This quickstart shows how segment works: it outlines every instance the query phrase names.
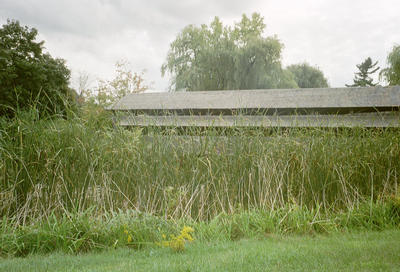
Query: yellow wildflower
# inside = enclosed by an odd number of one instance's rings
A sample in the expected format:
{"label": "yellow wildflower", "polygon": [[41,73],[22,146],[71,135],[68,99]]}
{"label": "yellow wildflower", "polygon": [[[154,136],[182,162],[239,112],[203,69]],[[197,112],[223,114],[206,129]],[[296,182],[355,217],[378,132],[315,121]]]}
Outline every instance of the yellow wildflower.
{"label": "yellow wildflower", "polygon": [[161,242],[161,245],[165,247],[169,247],[174,250],[174,251],[179,252],[183,251],[185,248],[185,243],[188,242],[192,242],[194,239],[191,234],[192,233],[194,232],[194,229],[190,227],[186,226],[184,226],[184,228],[179,232],[181,233],[177,236],[173,235],[170,235],[170,240],[166,242],[166,235],[162,233],[162,238],[165,240]]}

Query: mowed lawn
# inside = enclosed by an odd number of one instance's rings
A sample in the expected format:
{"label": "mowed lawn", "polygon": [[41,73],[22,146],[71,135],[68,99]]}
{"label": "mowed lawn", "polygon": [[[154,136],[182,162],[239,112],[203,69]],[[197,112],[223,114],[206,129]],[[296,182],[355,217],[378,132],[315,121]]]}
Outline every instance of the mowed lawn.
{"label": "mowed lawn", "polygon": [[129,249],[122,249],[107,251],[100,253],[93,253],[77,256],[61,254],[56,254],[44,256],[30,256],[26,258],[0,259],[0,271],[21,271],[25,272],[34,271],[400,271],[400,230],[391,230],[380,232],[351,233],[327,235],[307,236],[272,236],[259,239],[234,241],[236,242],[193,243],[182,253],[175,253],[167,248],[149,248],[137,251]]}

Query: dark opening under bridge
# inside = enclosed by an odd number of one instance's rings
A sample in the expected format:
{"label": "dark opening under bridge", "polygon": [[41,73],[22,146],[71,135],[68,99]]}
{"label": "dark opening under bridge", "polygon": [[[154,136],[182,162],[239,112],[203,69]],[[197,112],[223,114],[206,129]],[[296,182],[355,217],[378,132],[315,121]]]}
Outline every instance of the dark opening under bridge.
{"label": "dark opening under bridge", "polygon": [[116,113],[116,122],[122,126],[166,126],[189,127],[230,127],[234,126],[243,127],[370,127],[400,127],[400,86],[383,87],[382,86],[362,88],[333,88],[246,90],[222,91],[176,92],[129,94],[107,109]]}

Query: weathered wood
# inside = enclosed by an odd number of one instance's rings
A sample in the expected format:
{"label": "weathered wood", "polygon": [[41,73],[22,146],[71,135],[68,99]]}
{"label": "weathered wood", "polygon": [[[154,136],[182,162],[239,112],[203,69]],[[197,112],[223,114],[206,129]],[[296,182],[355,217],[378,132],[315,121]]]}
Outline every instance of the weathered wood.
{"label": "weathered wood", "polygon": [[127,95],[108,109],[117,112],[117,122],[123,126],[175,126],[186,127],[190,126],[207,127],[211,126],[220,127],[240,126],[245,127],[253,126],[258,127],[400,127],[400,86],[386,87],[377,87],[363,88],[333,88],[311,89],[258,90],[224,91],[190,92],[136,94]]}
{"label": "weathered wood", "polygon": [[109,108],[110,110],[119,111],[130,111],[134,113],[142,113],[154,115],[165,115],[166,112],[175,114],[186,115],[211,115],[218,115],[223,114],[230,115],[234,113],[240,112],[244,114],[252,114],[261,112],[265,115],[281,114],[282,115],[292,114],[317,113],[331,113],[336,114],[354,112],[389,111],[400,107],[400,86],[388,87],[352,88],[295,89],[271,90],[214,91],[200,92],[184,92],[164,93],[132,94],[125,97]]}
{"label": "weathered wood", "polygon": [[164,127],[168,126],[187,127],[275,127],[400,127],[400,112],[393,112],[391,113],[364,113],[348,115],[309,115],[261,116],[207,116],[144,116],[128,115],[120,117],[119,121],[119,125],[124,126],[160,126]]}

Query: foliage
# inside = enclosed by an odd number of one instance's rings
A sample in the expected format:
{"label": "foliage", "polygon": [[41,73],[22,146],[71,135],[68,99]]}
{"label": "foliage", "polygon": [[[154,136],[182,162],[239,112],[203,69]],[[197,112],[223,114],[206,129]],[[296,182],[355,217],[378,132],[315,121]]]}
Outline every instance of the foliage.
{"label": "foliage", "polygon": [[354,83],[351,85],[347,85],[346,83],[346,87],[360,87],[375,86],[379,83],[373,83],[373,79],[369,76],[376,72],[381,68],[375,66],[379,63],[377,62],[373,63],[371,58],[369,56],[365,61],[360,64],[356,65],[356,66],[359,70],[359,72],[355,73],[355,76],[353,80]]}
{"label": "foliage", "polygon": [[[19,223],[13,218],[3,218],[0,222],[0,257],[9,256],[25,256],[31,254],[45,254],[53,252],[63,252],[73,254],[94,251],[127,247],[137,249],[159,246],[167,247],[177,252],[185,251],[187,242],[194,242],[193,233],[196,228],[196,242],[203,243],[227,241],[236,241],[241,239],[260,238],[274,234],[278,235],[293,234],[322,234],[349,231],[377,231],[398,228],[400,223],[400,215],[392,213],[391,204],[383,202],[369,202],[361,202],[357,207],[347,209],[341,212],[328,211],[323,213],[320,209],[310,209],[293,204],[288,204],[284,207],[266,210],[237,211],[233,214],[229,215],[223,213],[211,220],[197,222],[185,219],[174,220],[142,213],[131,210],[112,212],[103,211],[101,215],[93,215],[93,208],[80,213],[71,213],[67,212],[59,216],[51,214],[46,217],[36,219],[25,225]],[[180,235],[170,235],[168,241],[165,233],[176,233]]]}
{"label": "foliage", "polygon": [[201,243],[196,243],[187,251],[183,254],[172,254],[163,248],[149,248],[136,252],[129,249],[107,250],[103,252],[93,252],[76,256],[58,252],[47,256],[39,255],[34,255],[23,258],[14,258],[2,259],[0,263],[0,270],[17,272],[62,271],[76,272],[89,271],[105,272],[116,271],[120,272],[143,271],[161,272],[168,271],[185,272],[183,271],[222,272],[245,271],[259,272],[266,271],[284,272],[289,271],[333,271],[399,271],[400,230],[387,230],[382,232],[338,233],[327,235],[291,235],[285,236],[270,234],[266,234],[262,237],[237,241],[224,241]]}
{"label": "foliage", "polygon": [[346,271],[399,271],[400,230],[388,230],[381,232],[339,233],[328,235],[296,235],[284,236],[267,234],[263,237],[232,242],[228,241],[201,243],[196,243],[185,254],[172,254],[168,251],[161,248],[150,248],[137,252],[133,252],[128,249],[110,250],[74,256],[61,253],[54,253],[48,256],[38,255],[29,256],[25,258],[12,258],[0,260],[0,270],[18,272],[61,271],[75,272],[90,271],[105,272],[116,271],[120,272],[143,271],[161,272],[168,271],[182,272],[186,271],[221,272],[246,271],[258,272],[267,271],[278,272],[295,271],[299,272],[318,271],[329,271],[333,272]]}
{"label": "foliage", "polygon": [[287,67],[287,70],[293,74],[294,75],[294,79],[298,86],[298,87],[303,88],[320,88],[329,87],[328,82],[323,73],[319,68],[310,66],[308,63],[302,63],[300,64],[294,64]]}
{"label": "foliage", "polygon": [[87,99],[89,98],[91,94],[90,83],[90,74],[84,71],[80,71],[78,72],[77,81],[77,101],[79,105],[84,105],[85,99]]}
{"label": "foliage", "polygon": [[13,116],[16,109],[26,109],[33,106],[37,108],[41,114],[52,114],[61,112],[65,109],[66,103],[65,99],[70,98],[72,92],[68,87],[70,72],[65,65],[65,61],[61,59],[54,59],[49,54],[44,52],[44,41],[36,42],[38,32],[36,29],[25,26],[21,26],[18,21],[7,20],[7,24],[4,24],[0,30],[0,90],[1,94],[0,101],[0,115]]}
{"label": "foliage", "polygon": [[[336,129],[247,130],[243,128],[231,130],[203,129],[187,129],[188,137],[177,137],[177,128],[161,130],[155,128],[127,130],[113,127],[110,118],[104,112],[88,111],[67,120],[38,120],[35,111],[22,113],[11,121],[0,119],[0,202],[0,217],[16,217],[21,223],[53,212],[59,215],[67,211],[83,211],[95,205],[97,214],[103,211],[122,209],[132,209],[169,218],[192,218],[198,220],[208,220],[222,213],[231,214],[240,208],[246,210],[254,208],[265,209],[284,207],[289,201],[311,209],[338,210],[357,205],[367,197],[377,199],[380,194],[393,192],[398,183],[400,139],[398,130]],[[228,135],[233,137],[214,137],[217,135]]]}
{"label": "foliage", "polygon": [[241,130],[232,132],[232,137],[216,137],[216,130],[202,131],[203,138],[191,137],[176,137],[176,131],[148,130],[148,136],[141,130],[112,129],[109,118],[90,117],[86,114],[65,120],[61,119],[39,120],[33,112],[21,112],[12,120],[0,119],[0,255],[23,256],[33,253],[47,253],[57,251],[76,253],[109,248],[128,247],[138,249],[158,243],[174,241],[173,248],[180,250],[189,239],[184,233],[181,238],[162,239],[162,234],[178,233],[187,225],[196,229],[196,241],[224,241],[263,236],[272,233],[282,234],[291,233],[312,234],[351,230],[379,230],[398,227],[400,223],[398,176],[400,165],[398,158],[400,147],[398,130],[287,130],[270,132],[268,139],[262,132]]}
{"label": "foliage", "polygon": [[163,246],[164,247],[168,247],[172,249],[172,250],[176,252],[180,252],[184,251],[186,243],[194,241],[194,237],[193,239],[192,234],[194,231],[194,229],[190,227],[186,226],[185,225],[178,236],[172,235],[170,235],[170,240],[166,240],[167,237],[164,233],[162,236],[163,240],[159,245]]}
{"label": "foliage", "polygon": [[94,103],[102,106],[106,106],[110,105],[126,95],[133,93],[139,93],[144,91],[150,88],[145,84],[144,77],[144,70],[140,73],[132,72],[129,67],[129,62],[122,60],[115,63],[116,71],[116,77],[111,80],[99,80],[97,89],[93,91],[86,87],[88,79],[87,80],[87,75],[83,74],[81,79],[79,83],[80,83],[81,94],[86,102]]}
{"label": "foliage", "polygon": [[390,84],[388,85],[400,85],[400,45],[396,45],[389,54],[387,58],[387,62],[389,66],[381,71],[380,75]]}
{"label": "foliage", "polygon": [[232,27],[223,25],[217,16],[209,26],[205,25],[198,27],[190,25],[183,30],[171,44],[166,62],[162,66],[162,76],[169,72],[172,76],[171,89],[175,91],[182,90],[190,91],[209,90],[280,88],[287,88],[298,87],[294,81],[281,67],[281,53],[283,45],[276,37],[264,37],[265,25],[262,17],[255,12],[250,19],[244,14],[241,20]]}

